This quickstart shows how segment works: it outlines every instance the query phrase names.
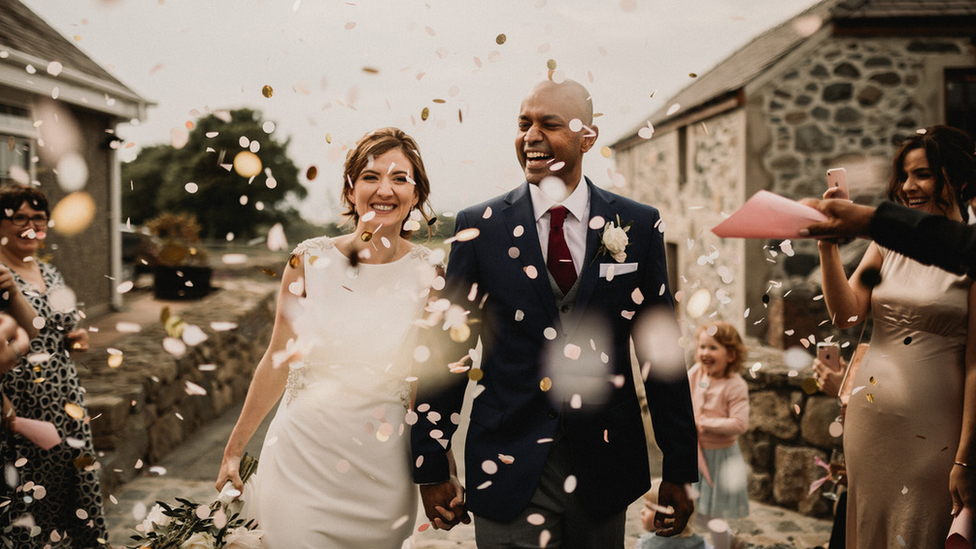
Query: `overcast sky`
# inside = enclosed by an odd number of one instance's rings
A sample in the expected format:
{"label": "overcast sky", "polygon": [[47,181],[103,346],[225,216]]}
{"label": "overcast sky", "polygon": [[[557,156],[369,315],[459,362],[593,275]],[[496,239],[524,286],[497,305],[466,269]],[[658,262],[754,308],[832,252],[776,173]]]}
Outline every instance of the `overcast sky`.
{"label": "overcast sky", "polygon": [[[337,209],[344,149],[369,130],[388,125],[399,126],[417,139],[432,181],[432,199],[437,212],[450,212],[494,196],[523,182],[513,149],[519,103],[532,84],[547,77],[547,63],[553,60],[560,75],[584,83],[593,96],[601,138],[586,160],[585,171],[599,185],[609,187],[612,162],[601,157],[598,149],[625,135],[691,81],[690,73],[703,73],[756,36],[816,3],[812,0],[72,0],[23,0],[26,4],[137,93],[156,104],[138,125],[121,125],[119,135],[137,147],[168,142],[172,131],[210,110],[248,107],[260,110],[275,124],[278,139],[291,138],[290,155],[302,173],[313,164],[320,175],[313,181],[302,180],[311,193],[300,209],[311,221],[331,221]],[[261,95],[266,84],[275,90],[271,99]],[[420,119],[424,107],[431,113],[426,121]]]}

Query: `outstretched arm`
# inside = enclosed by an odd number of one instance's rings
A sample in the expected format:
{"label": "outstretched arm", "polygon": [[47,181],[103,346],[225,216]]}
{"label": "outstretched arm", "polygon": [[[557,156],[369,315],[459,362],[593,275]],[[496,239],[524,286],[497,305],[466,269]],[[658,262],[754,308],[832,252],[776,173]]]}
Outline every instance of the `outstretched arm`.
{"label": "outstretched arm", "polygon": [[245,447],[261,423],[283,394],[289,371],[286,356],[289,342],[296,337],[290,316],[298,298],[290,289],[293,283],[303,284],[304,276],[304,261],[298,261],[296,267],[286,266],[279,295],[274,328],[269,346],[257,366],[249,388],[241,414],[226,445],[218,477],[215,483],[216,488],[219,492],[227,481],[231,481],[236,489],[242,490],[243,486],[238,469]]}

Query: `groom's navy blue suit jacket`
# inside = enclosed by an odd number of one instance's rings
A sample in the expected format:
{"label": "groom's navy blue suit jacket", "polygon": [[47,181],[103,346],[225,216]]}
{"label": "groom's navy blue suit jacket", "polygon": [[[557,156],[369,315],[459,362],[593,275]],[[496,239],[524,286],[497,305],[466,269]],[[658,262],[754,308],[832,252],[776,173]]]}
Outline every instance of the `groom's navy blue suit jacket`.
{"label": "groom's navy blue suit jacket", "polygon": [[[650,488],[646,442],[630,364],[630,335],[636,321],[655,308],[673,316],[658,210],[597,188],[587,179],[590,195],[590,216],[631,225],[625,263],[616,263],[609,255],[597,254],[604,228],[588,229],[578,295],[569,321],[562,324],[543,257],[527,183],[502,196],[458,213],[455,231],[476,227],[481,232],[474,240],[453,242],[446,273],[445,297],[468,310],[472,338],[462,343],[451,342],[439,328],[432,331],[428,367],[441,368],[458,359],[483,338],[481,390],[474,399],[464,454],[468,509],[479,516],[500,521],[513,520],[525,507],[537,486],[557,428],[570,446],[577,493],[595,518],[621,511]],[[687,378],[683,369],[665,381],[650,376],[645,384],[657,442],[664,454],[663,479],[679,483],[698,481],[695,425]],[[417,398],[420,418],[411,433],[415,462],[414,481],[423,484],[448,480],[448,467],[443,445],[456,428],[451,415],[459,412],[468,376],[454,374],[448,385],[428,383],[422,375]],[[601,370],[589,383],[609,391],[599,400],[584,391],[575,408],[559,389],[581,380],[560,373]],[[638,264],[635,271],[602,278],[600,264]],[[423,414],[427,403],[436,415]],[[575,348],[580,358],[569,362]]]}

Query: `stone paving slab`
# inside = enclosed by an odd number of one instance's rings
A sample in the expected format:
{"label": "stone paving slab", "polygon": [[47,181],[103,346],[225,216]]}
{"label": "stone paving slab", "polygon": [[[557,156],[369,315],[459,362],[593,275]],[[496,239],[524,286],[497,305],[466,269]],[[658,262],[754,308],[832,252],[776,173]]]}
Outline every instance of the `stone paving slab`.
{"label": "stone paving slab", "polygon": [[[130,540],[131,530],[138,522],[132,512],[138,504],[150,509],[157,500],[174,502],[176,496],[207,504],[217,495],[213,485],[218,470],[224,446],[240,412],[239,406],[212,422],[159,464],[165,471],[163,475],[139,477],[125,485],[114,494],[105,494],[106,515],[109,527],[109,538],[114,547],[121,547]],[[829,537],[831,521],[809,517],[777,507],[751,502],[751,516],[730,522],[750,548],[779,549],[797,548],[808,549],[825,544]],[[452,548],[475,549],[474,527],[461,525],[450,531],[436,531],[432,529],[415,535],[413,549],[443,549]],[[626,548],[633,548],[642,531],[639,516],[642,504],[639,500],[627,510]],[[273,411],[255,434],[247,448],[248,452],[257,456]],[[418,513],[418,525],[423,523],[421,509]]]}

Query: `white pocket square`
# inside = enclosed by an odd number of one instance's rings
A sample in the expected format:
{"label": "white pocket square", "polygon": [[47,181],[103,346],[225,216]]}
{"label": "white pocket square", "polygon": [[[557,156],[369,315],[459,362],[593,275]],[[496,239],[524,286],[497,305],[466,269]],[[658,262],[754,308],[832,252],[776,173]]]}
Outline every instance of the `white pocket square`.
{"label": "white pocket square", "polygon": [[638,271],[638,263],[600,263],[600,278],[606,278],[608,281],[613,279],[614,276],[625,274]]}

